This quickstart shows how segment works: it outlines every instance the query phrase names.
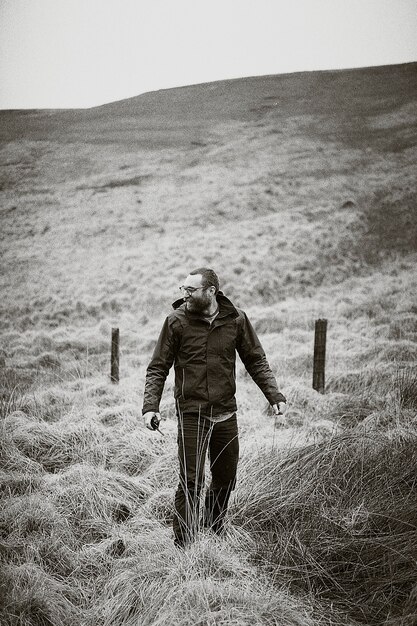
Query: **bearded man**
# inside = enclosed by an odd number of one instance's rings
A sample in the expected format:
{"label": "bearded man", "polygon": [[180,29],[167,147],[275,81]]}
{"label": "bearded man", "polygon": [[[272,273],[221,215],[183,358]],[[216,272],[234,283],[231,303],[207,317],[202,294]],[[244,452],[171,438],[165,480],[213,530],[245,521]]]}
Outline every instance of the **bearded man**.
{"label": "bearded man", "polygon": [[235,362],[238,353],[246,369],[272,406],[275,415],[284,415],[286,408],[286,399],[280,391],[257,335],[246,314],[234,305],[219,289],[219,278],[212,269],[198,268],[189,274],[181,287],[182,297],[173,304],[173,310],[165,320],[152,357],[147,369],[142,413],[146,427],[155,431],[160,420],[159,406],[166,378],[173,364],[175,371],[175,396],[178,425],[179,484],[175,496],[175,508],[173,524],[175,545],[184,547],[194,538],[199,525],[199,503],[204,481],[206,455],[208,450],[210,463],[211,483],[206,493],[204,509],[204,526],[221,535],[224,528],[224,521],[231,493],[235,487],[239,452],[237,416]]}

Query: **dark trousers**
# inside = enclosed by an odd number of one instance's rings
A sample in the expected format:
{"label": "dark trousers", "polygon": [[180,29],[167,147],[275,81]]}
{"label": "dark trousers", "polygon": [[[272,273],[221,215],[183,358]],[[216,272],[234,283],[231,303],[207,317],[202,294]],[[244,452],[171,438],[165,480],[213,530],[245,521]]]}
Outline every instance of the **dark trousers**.
{"label": "dark trousers", "polygon": [[211,483],[206,493],[203,515],[204,525],[221,534],[231,492],[235,488],[239,449],[237,419],[236,414],[225,422],[214,423],[196,414],[185,414],[178,418],[179,483],[175,496],[175,508],[173,524],[175,542],[179,545],[184,545],[193,539],[199,527],[201,515],[200,496],[204,483],[206,454],[208,449],[211,474]]}

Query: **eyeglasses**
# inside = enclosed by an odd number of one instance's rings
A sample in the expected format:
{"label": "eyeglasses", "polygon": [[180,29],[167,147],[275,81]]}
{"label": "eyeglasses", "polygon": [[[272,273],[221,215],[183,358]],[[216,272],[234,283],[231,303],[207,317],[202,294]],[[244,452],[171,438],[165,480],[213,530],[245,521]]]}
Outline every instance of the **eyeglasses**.
{"label": "eyeglasses", "polygon": [[208,287],[200,287],[196,288],[194,287],[180,286],[179,288],[182,293],[185,293],[192,294],[196,291],[200,289],[205,289]]}

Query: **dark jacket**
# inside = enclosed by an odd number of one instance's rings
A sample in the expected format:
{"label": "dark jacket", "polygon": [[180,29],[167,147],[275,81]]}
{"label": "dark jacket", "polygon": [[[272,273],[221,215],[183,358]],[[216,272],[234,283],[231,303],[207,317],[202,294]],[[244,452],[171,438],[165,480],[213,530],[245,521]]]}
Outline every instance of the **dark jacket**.
{"label": "dark jacket", "polygon": [[175,373],[175,396],[178,412],[199,412],[203,415],[216,415],[237,410],[236,399],[235,363],[237,351],[246,369],[264,394],[271,405],[280,402],[285,402],[285,397],[279,392],[275,378],[269,366],[263,349],[252,325],[244,312],[234,306],[229,299],[220,292],[216,295],[219,306],[219,314],[211,325],[201,317],[186,310],[184,300],[180,299],[173,303],[174,311],[166,318],[147,370],[143,406],[143,413],[150,411],[158,412],[164,385],[170,368],[174,363]]}

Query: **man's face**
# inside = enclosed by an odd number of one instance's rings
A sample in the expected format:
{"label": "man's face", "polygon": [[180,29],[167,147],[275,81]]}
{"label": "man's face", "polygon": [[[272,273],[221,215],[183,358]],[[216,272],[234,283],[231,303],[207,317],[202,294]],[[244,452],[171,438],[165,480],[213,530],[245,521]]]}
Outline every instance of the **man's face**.
{"label": "man's face", "polygon": [[210,306],[212,299],[210,288],[205,289],[202,285],[202,277],[201,273],[196,275],[188,275],[184,283],[184,287],[189,287],[191,291],[184,291],[183,295],[186,305],[187,310],[194,313],[200,313],[206,310]]}

